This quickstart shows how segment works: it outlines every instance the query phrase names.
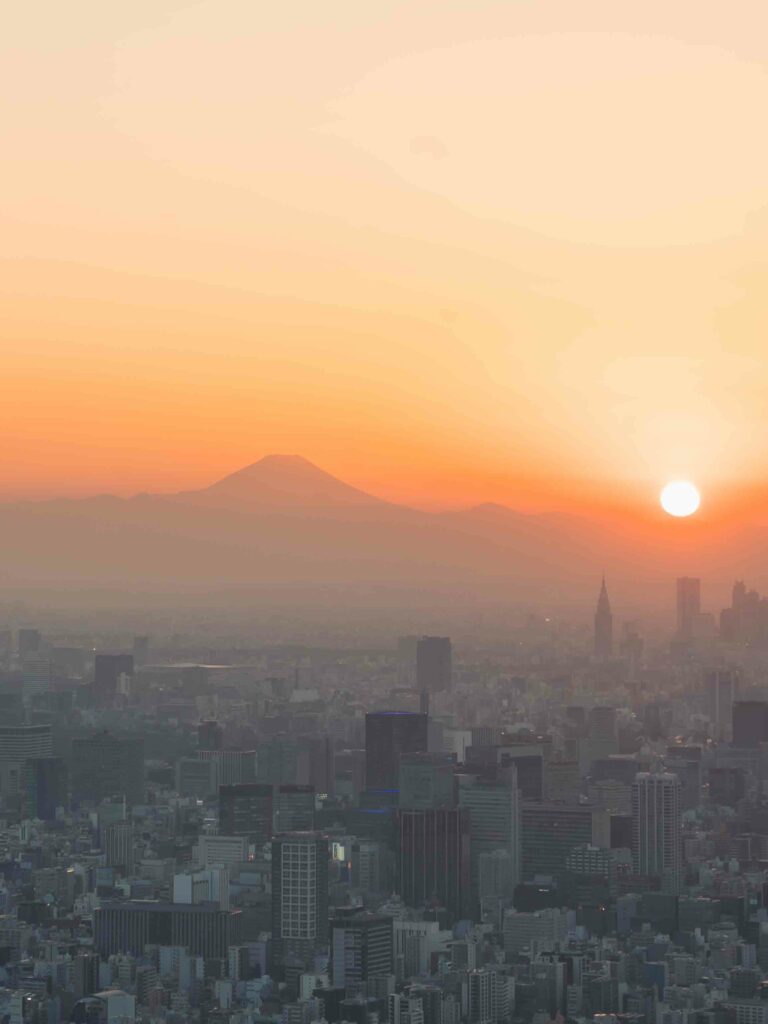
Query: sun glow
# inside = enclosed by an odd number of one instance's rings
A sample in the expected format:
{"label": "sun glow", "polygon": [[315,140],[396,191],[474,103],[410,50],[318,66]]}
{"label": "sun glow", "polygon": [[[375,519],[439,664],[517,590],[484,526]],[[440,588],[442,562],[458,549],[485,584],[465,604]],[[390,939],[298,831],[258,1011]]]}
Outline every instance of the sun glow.
{"label": "sun glow", "polygon": [[665,485],[660,494],[660,502],[663,509],[669,514],[675,517],[688,517],[697,511],[701,502],[700,494],[695,485],[688,481],[676,480]]}

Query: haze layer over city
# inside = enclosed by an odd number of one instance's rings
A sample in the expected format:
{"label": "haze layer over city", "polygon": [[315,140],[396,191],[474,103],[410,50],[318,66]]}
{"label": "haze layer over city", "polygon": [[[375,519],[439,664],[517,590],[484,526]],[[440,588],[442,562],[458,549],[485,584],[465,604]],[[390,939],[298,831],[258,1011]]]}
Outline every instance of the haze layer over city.
{"label": "haze layer over city", "polygon": [[768,222],[768,8],[755,0],[645,0],[326,0],[133,0],[132,4],[33,1],[8,8],[0,40],[3,118],[0,518],[0,1024],[768,1024],[768,363],[765,335]]}

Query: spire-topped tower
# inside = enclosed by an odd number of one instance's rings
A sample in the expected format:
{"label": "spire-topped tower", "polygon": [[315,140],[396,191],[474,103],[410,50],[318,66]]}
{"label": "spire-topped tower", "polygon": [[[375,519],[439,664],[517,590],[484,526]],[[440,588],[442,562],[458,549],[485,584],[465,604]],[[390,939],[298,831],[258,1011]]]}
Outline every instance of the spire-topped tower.
{"label": "spire-topped tower", "polygon": [[604,575],[603,577],[594,619],[594,653],[597,658],[606,658],[611,656],[613,651],[613,619]]}

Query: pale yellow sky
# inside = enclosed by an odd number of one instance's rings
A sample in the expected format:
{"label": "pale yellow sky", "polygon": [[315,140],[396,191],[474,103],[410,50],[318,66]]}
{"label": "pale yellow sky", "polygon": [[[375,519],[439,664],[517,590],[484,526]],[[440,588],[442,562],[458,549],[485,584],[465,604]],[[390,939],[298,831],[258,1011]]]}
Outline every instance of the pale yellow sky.
{"label": "pale yellow sky", "polygon": [[766,248],[768,241],[768,9],[763,3],[438,0],[262,3],[245,0],[31,3],[9,10],[0,46],[4,186],[0,195],[3,320],[0,491],[7,496],[181,488],[200,484],[271,451],[299,452],[355,483],[389,497],[423,503],[497,500],[528,507],[574,500],[613,504],[627,486],[643,500],[668,476],[690,475],[706,488],[763,484],[767,443]]}

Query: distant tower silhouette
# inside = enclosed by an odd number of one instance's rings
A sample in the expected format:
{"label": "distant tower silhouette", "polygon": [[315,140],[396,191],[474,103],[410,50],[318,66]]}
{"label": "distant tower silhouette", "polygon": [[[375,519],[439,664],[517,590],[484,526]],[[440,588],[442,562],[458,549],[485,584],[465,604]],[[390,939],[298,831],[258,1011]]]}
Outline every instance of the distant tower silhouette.
{"label": "distant tower silhouette", "polygon": [[613,619],[604,576],[603,577],[594,619],[594,653],[599,658],[611,657],[613,649]]}

